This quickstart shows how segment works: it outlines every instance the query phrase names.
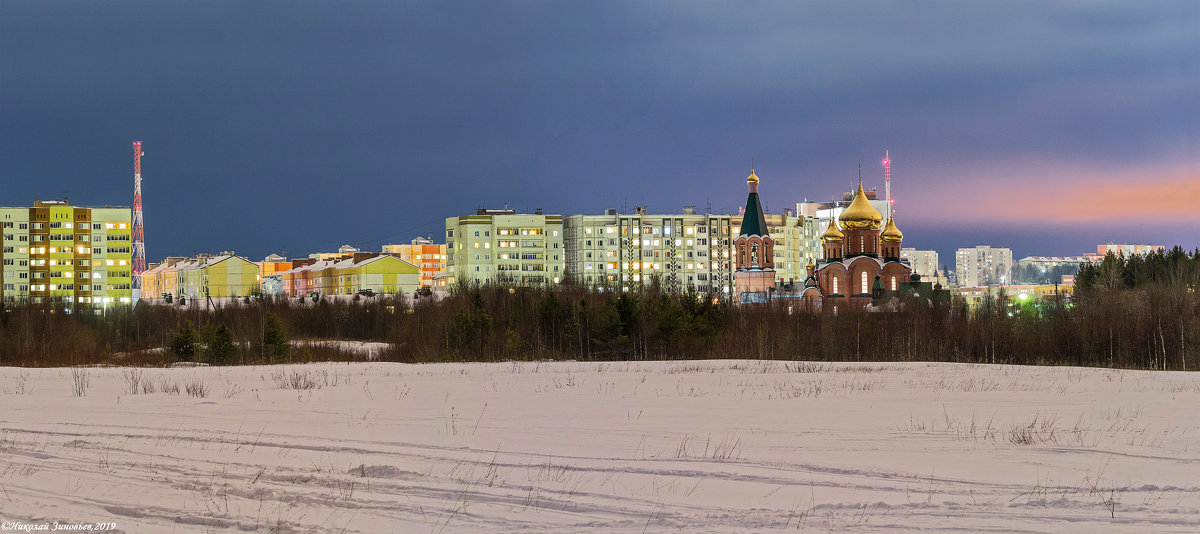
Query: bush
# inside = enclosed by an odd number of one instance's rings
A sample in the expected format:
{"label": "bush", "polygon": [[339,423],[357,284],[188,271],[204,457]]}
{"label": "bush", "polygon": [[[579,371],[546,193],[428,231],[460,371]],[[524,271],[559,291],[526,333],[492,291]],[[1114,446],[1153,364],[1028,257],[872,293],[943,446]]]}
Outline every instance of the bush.
{"label": "bush", "polygon": [[180,359],[186,361],[192,361],[196,354],[198,341],[196,332],[191,320],[185,320],[180,325],[170,340],[170,350]]}

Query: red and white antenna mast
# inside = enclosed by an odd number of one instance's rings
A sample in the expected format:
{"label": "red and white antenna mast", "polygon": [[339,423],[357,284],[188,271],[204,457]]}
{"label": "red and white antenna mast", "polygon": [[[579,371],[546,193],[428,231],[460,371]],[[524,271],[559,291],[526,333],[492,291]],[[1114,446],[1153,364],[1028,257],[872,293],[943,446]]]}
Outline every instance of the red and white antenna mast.
{"label": "red and white antenna mast", "polygon": [[891,169],[890,152],[885,149],[885,158],[881,161],[885,171],[885,196],[890,216],[894,202],[890,192]]}
{"label": "red and white antenna mast", "polygon": [[133,236],[133,262],[132,273],[135,303],[140,296],[141,284],[140,276],[146,269],[146,262],[141,185],[140,158],[143,154],[140,141],[134,141],[132,144],[134,152],[134,200],[132,228]]}

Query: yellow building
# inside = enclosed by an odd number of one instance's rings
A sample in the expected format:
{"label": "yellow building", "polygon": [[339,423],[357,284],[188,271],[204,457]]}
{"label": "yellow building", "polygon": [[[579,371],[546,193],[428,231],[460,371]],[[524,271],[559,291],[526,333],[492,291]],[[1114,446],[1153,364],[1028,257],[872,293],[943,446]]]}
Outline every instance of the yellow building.
{"label": "yellow building", "polygon": [[310,296],[353,296],[361,293],[387,295],[412,293],[420,287],[420,271],[418,267],[393,255],[378,253],[359,253],[336,259],[317,260],[311,259],[293,262],[294,268],[266,277],[270,281],[263,284],[279,290],[282,295],[294,298]]}
{"label": "yellow building", "polygon": [[218,255],[202,255],[192,258],[171,257],[143,273],[141,280],[143,300],[159,303],[165,302],[169,297],[172,302],[213,299],[238,299],[260,293],[259,268],[255,263],[231,253],[223,253]]}
{"label": "yellow building", "polygon": [[445,284],[446,260],[446,244],[435,244],[431,239],[416,237],[408,245],[398,244],[391,244],[383,245],[382,252],[396,255],[401,259],[420,267],[420,285],[424,287],[432,287]]}
{"label": "yellow building", "polygon": [[7,304],[34,303],[49,303],[97,305],[132,304],[132,277],[131,210],[127,208],[88,208],[71,206],[65,201],[39,201],[32,207],[0,208],[0,226],[4,232],[0,253],[0,297]]}

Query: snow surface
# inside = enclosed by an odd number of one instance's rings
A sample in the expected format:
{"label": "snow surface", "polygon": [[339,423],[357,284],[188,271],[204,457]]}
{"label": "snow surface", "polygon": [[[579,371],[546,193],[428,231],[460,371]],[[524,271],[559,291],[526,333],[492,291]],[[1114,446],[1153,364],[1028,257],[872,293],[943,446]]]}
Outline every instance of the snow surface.
{"label": "snow surface", "polygon": [[[186,532],[218,530],[320,532],[662,532],[801,531],[1104,532],[1198,532],[1200,521],[1200,375],[1183,373],[922,363],[838,364],[747,361],[689,361],[685,362],[444,364],[332,363],[287,366],[142,369],[138,395],[128,394],[129,368],[0,369],[0,522],[32,524],[112,521],[123,532]],[[84,396],[73,395],[84,371],[88,381]],[[206,397],[188,396],[187,388],[207,387]]]}

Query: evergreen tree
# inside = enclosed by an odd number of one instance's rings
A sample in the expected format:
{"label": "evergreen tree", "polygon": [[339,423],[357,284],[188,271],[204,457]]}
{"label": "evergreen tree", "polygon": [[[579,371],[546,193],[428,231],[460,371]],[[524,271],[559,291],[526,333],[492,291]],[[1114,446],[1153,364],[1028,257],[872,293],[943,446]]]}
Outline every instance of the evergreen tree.
{"label": "evergreen tree", "polygon": [[275,358],[282,358],[287,356],[290,349],[290,345],[287,333],[282,323],[276,314],[272,313],[268,313],[265,320],[263,331],[263,338],[262,342],[265,355]]}
{"label": "evergreen tree", "polygon": [[231,363],[237,352],[237,347],[233,339],[232,333],[224,324],[216,325],[211,323],[204,328],[203,337],[205,344],[205,355],[209,363],[216,365],[223,365]]}
{"label": "evergreen tree", "polygon": [[198,340],[196,331],[191,321],[185,319],[180,325],[170,340],[170,347],[172,352],[180,359],[184,361],[191,361],[196,354]]}

